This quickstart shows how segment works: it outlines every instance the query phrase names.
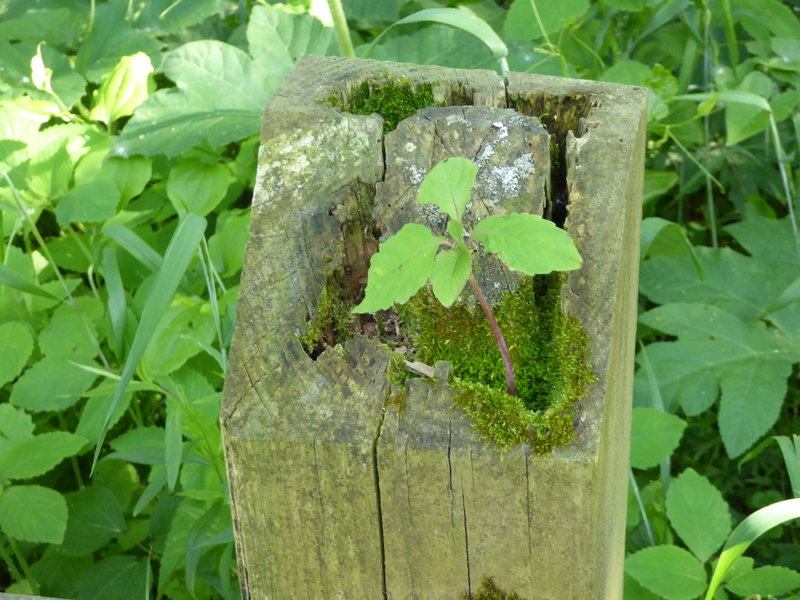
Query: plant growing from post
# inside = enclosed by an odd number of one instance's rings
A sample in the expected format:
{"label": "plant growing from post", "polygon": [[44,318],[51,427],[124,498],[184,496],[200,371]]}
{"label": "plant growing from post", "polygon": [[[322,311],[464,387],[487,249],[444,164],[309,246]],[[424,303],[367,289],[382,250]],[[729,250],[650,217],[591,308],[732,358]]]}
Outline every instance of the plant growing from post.
{"label": "plant growing from post", "polygon": [[444,307],[451,306],[469,284],[490,325],[505,366],[507,393],[516,397],[514,366],[508,347],[489,303],[475,277],[475,264],[472,257],[479,242],[487,252],[496,254],[508,268],[531,276],[576,269],[581,266],[581,258],[571,238],[552,222],[527,212],[490,215],[479,222],[467,233],[463,221],[477,173],[477,166],[465,158],[453,157],[440,162],[425,177],[419,188],[418,201],[423,204],[435,204],[448,218],[445,233],[438,235],[425,226],[408,222],[393,236],[380,244],[378,251],[371,259],[364,300],[352,310],[356,313],[376,312],[406,302],[430,280],[433,294]]}

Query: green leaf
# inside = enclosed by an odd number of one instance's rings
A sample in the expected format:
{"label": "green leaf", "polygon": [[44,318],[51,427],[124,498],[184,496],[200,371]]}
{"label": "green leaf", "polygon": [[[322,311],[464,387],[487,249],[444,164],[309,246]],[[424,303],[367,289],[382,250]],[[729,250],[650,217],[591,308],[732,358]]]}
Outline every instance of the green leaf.
{"label": "green leaf", "polygon": [[127,3],[123,2],[97,4],[93,26],[84,42],[79,46],[75,62],[76,69],[92,82],[99,83],[105,74],[112,70],[123,57],[142,52],[146,53],[154,66],[159,67],[161,60],[161,42],[140,31],[134,30],[126,19]]}
{"label": "green leaf", "polygon": [[39,346],[42,353],[47,356],[59,356],[75,360],[83,358],[90,359],[97,355],[97,344],[89,335],[79,315],[74,312],[53,316],[45,328],[39,333]]}
{"label": "green leaf", "polygon": [[126,555],[117,555],[101,559],[80,574],[78,581],[79,597],[86,600],[127,600],[133,597],[146,597],[148,588],[148,562],[145,558]]}
{"label": "green leaf", "polygon": [[142,358],[141,367],[146,376],[151,379],[166,375],[180,368],[188,359],[202,351],[202,346],[210,344],[214,336],[214,325],[203,311],[207,307],[207,303],[200,301],[193,301],[185,298],[177,297],[172,305],[166,309],[153,335],[152,340]]}
{"label": "green leaf", "polygon": [[764,217],[752,210],[746,210],[744,220],[725,227],[726,231],[733,235],[738,243],[755,259],[770,264],[786,266],[788,274],[786,278],[786,282],[797,280],[795,271],[798,259],[797,245],[793,231],[793,226],[790,218],[778,219]]}
{"label": "green leaf", "polygon": [[706,574],[699,561],[686,550],[677,546],[667,545],[659,545],[646,548],[628,556],[625,561],[625,572],[636,579],[644,587],[668,600],[691,600],[699,596],[706,587]]}
{"label": "green leaf", "polygon": [[105,75],[100,86],[93,94],[94,105],[89,115],[90,119],[101,121],[109,125],[122,117],[132,115],[137,107],[146,99],[154,86],[150,75],[154,70],[148,55],[142,52],[138,52],[130,56],[123,57],[111,71]]}
{"label": "green leaf", "polygon": [[67,523],[67,504],[63,496],[55,490],[37,485],[21,485],[6,487],[0,494],[0,527],[6,535],[19,541],[58,544],[63,539]]}
{"label": "green leaf", "polygon": [[755,71],[745,76],[738,88],[736,99],[731,95],[733,91],[721,92],[720,99],[727,104],[725,110],[726,144],[734,145],[767,129],[770,123],[769,117],[771,108],[766,99],[772,94],[772,81],[762,73]]}
{"label": "green leaf", "polygon": [[100,223],[114,216],[120,201],[120,196],[116,186],[111,181],[103,180],[98,180],[75,186],[67,192],[59,202],[55,209],[56,220],[63,227],[74,222]]}
{"label": "green leaf", "polygon": [[[648,345],[647,350],[666,408],[673,411],[679,403],[688,416],[699,414],[709,408],[721,390],[719,425],[725,447],[730,457],[736,457],[752,446],[776,421],[787,389],[786,380],[796,359],[796,353],[780,351],[780,336],[759,322],[748,325],[732,314],[719,308],[697,303],[676,303],[663,305],[640,316],[640,322],[680,338],[677,342],[660,342]],[[641,380],[644,375],[639,372],[637,379]]]}
{"label": "green leaf", "polygon": [[206,140],[215,147],[248,137],[258,131],[262,112],[268,98],[279,85],[282,78],[268,72],[239,48],[217,41],[206,40],[187,43],[168,55],[163,64],[164,73],[176,83],[176,88],[159,90],[150,96],[137,110],[126,126],[116,145],[116,153],[122,157],[134,154],[175,156]]}
{"label": "green leaf", "polygon": [[645,175],[643,199],[643,203],[647,204],[669,192],[674,187],[678,184],[678,177],[676,173],[672,172],[649,170],[645,170]]}
{"label": "green leaf", "polygon": [[647,0],[606,0],[607,6],[627,11],[638,11],[644,9],[647,5]]}
{"label": "green leaf", "polygon": [[356,20],[372,22],[388,22],[396,20],[399,16],[398,5],[402,3],[397,0],[385,0],[381,2],[376,2],[373,0],[347,0],[345,4],[348,18]]}
{"label": "green leaf", "polygon": [[753,513],[743,520],[734,530],[728,539],[716,565],[704,600],[712,600],[718,587],[724,579],[729,569],[756,539],[774,527],[792,520],[800,518],[800,499],[791,499],[772,504]]}
{"label": "green leaf", "polygon": [[167,183],[167,194],[175,209],[179,212],[190,212],[204,216],[211,212],[225,196],[227,190],[232,180],[232,174],[225,164],[219,163],[208,165],[191,159],[178,162],[170,171]]}
{"label": "green leaf", "polygon": [[3,351],[0,355],[0,387],[17,378],[25,365],[33,349],[33,337],[28,329],[23,323],[16,321],[0,324],[0,340],[3,340]]}
{"label": "green leaf", "polygon": [[[423,204],[429,203],[437,205],[442,212],[448,215],[451,219],[462,222],[465,208],[469,202],[478,169],[472,161],[458,157],[452,157],[438,163],[425,177],[420,185],[418,195],[418,201]],[[461,241],[457,237],[455,241]]]}
{"label": "green leaf", "polygon": [[656,466],[668,458],[677,447],[687,424],[684,420],[672,414],[645,407],[633,407],[631,435],[631,466],[640,469],[648,469]]}
{"label": "green leaf", "polygon": [[137,469],[131,464],[123,461],[113,460],[101,460],[97,466],[92,480],[95,484],[109,489],[114,495],[124,513],[130,504],[134,494],[140,491],[142,484]]}
{"label": "green leaf", "polygon": [[107,306],[107,312],[111,322],[112,334],[112,347],[118,356],[122,353],[126,314],[127,310],[127,301],[117,258],[116,247],[109,245],[103,249],[102,270],[108,299]]}
{"label": "green leaf", "polygon": [[163,266],[163,258],[157,252],[132,230],[120,224],[112,224],[103,227],[103,233],[118,244],[141,263],[150,270],[156,272]]}
{"label": "green leaf", "polygon": [[[729,248],[714,249],[696,246],[695,251],[700,270],[696,265],[692,256],[688,255],[674,258],[659,256],[642,262],[640,273],[640,291],[657,304],[697,302],[715,306],[732,313],[748,323],[760,316],[785,287],[784,280],[762,262],[738,253]],[[770,273],[770,277],[765,277],[765,273]],[[775,239],[776,246],[780,240]]]}
{"label": "green leaf", "polygon": [[[515,0],[509,9],[505,22],[504,31],[504,39],[524,42],[541,39],[545,34],[550,35],[555,33],[574,22],[588,10],[590,5],[589,0],[563,0],[556,2],[537,0]],[[532,7],[532,1],[535,3],[544,31],[540,28]]]}
{"label": "green leaf", "polygon": [[72,556],[84,555],[96,551],[125,529],[125,520],[121,509],[113,493],[105,487],[95,485],[66,495],[69,517],[63,542],[58,548],[59,552]]}
{"label": "green leaf", "polygon": [[576,269],[581,266],[581,258],[572,240],[564,230],[557,228],[555,224],[536,215],[525,213],[511,213],[500,215],[493,215],[484,219],[474,227],[471,235],[473,239],[479,239],[487,251],[495,253],[513,270],[519,271],[527,275],[545,274],[554,271],[563,271]]}
{"label": "green leaf", "polygon": [[138,29],[152,32],[156,31],[179,34],[191,26],[198,24],[217,13],[225,11],[228,7],[225,0],[193,0],[189,2],[183,1],[177,2],[173,0],[150,0],[138,6],[135,25]]}
{"label": "green leaf", "polygon": [[33,365],[23,373],[12,389],[9,401],[14,405],[29,411],[58,411],[69,407],[76,403],[86,390],[90,388],[96,376],[74,366],[63,357],[46,357]]}
{"label": "green leaf", "polygon": [[761,438],[777,420],[787,391],[786,379],[792,374],[791,362],[770,361],[767,357],[754,360],[749,364],[741,364],[738,371],[731,371],[721,382],[722,399],[720,404],[719,421],[720,432],[727,453],[732,458],[741,455]]}
{"label": "green leaf", "polygon": [[624,592],[623,600],[662,600],[662,598],[654,594],[639,584],[639,582],[627,573],[625,573],[623,586]]}
{"label": "green leaf", "polygon": [[107,411],[102,433],[97,442],[93,465],[97,461],[109,422],[149,343],[187,268],[193,257],[206,226],[205,219],[188,213],[180,222],[166,250],[163,262],[156,276],[151,294],[148,297],[128,355],[125,362],[117,389]]}
{"label": "green leaf", "polygon": [[164,434],[164,444],[165,448],[164,459],[164,463],[166,467],[168,487],[171,493],[174,491],[178,478],[182,461],[182,431],[181,427],[182,415],[182,410],[180,402],[174,398],[168,397],[166,406],[167,414]]}
{"label": "green leaf", "polygon": [[93,142],[88,152],[82,156],[76,165],[74,173],[74,185],[79,185],[99,180],[108,180],[113,182],[119,192],[121,203],[125,203],[142,192],[151,178],[152,172],[152,159],[139,156],[126,158],[110,156],[110,151],[114,143],[114,136],[107,136],[99,141]]}
{"label": "green leaf", "polygon": [[110,441],[110,445],[115,451],[105,458],[123,460],[138,464],[148,464],[153,465],[164,464],[165,448],[165,433],[163,428],[152,426],[131,429]]}
{"label": "green leaf", "polygon": [[218,217],[216,233],[208,240],[209,251],[215,268],[222,277],[231,277],[241,270],[243,263],[244,251],[249,235],[251,210],[245,211],[235,211],[231,214],[223,214]]}
{"label": "green leaf", "polygon": [[641,227],[641,258],[652,256],[662,256],[674,258],[679,258],[685,256],[691,256],[696,268],[698,276],[702,277],[702,268],[691,243],[688,238],[684,229],[679,225],[658,217],[650,217],[643,220]]}
{"label": "green leaf", "polygon": [[787,436],[773,436],[773,439],[778,443],[781,450],[785,465],[792,487],[793,496],[800,499],[800,436],[793,434],[791,439]]}
{"label": "green leaf", "polygon": [[618,83],[628,85],[634,85],[643,86],[645,81],[651,75],[651,68],[642,62],[626,59],[615,61],[615,63],[603,72],[599,79],[605,82]]}
{"label": "green leaf", "polygon": [[[52,545],[44,550],[40,560],[31,565],[31,571],[42,589],[46,589],[50,593],[59,598],[78,598],[76,587],[78,576],[86,569],[90,569],[93,562],[91,557],[68,557],[57,553]],[[66,513],[64,520],[66,524]]]}
{"label": "green leaf", "polygon": [[59,297],[36,285],[30,282],[10,268],[0,263],[0,284],[16,289],[23,292],[54,300],[60,301]]}
{"label": "green leaf", "polygon": [[[85,7],[71,3],[59,6],[54,4],[33,5],[28,3],[22,3],[27,9],[22,12],[18,11],[13,17],[4,14],[4,19],[0,23],[0,38],[36,43],[43,42],[57,46],[71,45],[77,40],[85,26],[87,16]],[[47,8],[38,8],[34,6],[42,6]]]}
{"label": "green leaf", "polygon": [[326,55],[333,38],[333,28],[324,26],[321,21],[310,15],[293,13],[275,6],[254,5],[252,9],[247,27],[248,48],[255,62],[270,72],[282,76],[291,71],[297,58],[304,55]]}
{"label": "green leaf", "polygon": [[[108,407],[113,398],[113,392],[102,394],[96,393],[96,390],[91,390],[91,394],[83,408],[78,425],[76,429],[76,433],[90,440],[98,439],[102,432],[107,412]],[[119,420],[128,408],[131,397],[131,393],[125,393],[118,404],[108,424],[109,427],[113,427]]]}
{"label": "green leaf", "polygon": [[445,240],[440,236],[436,236],[427,228],[421,225],[408,223],[396,234],[380,244],[378,252],[372,256],[368,276],[368,280],[364,300],[352,310],[357,313],[375,312],[405,302],[421,288],[429,278],[438,248]]}
{"label": "green leaf", "polygon": [[23,411],[14,407],[6,402],[0,405],[0,454],[10,445],[29,438],[33,435],[34,426],[31,417]]}
{"label": "green leaf", "polygon": [[0,482],[4,479],[27,479],[41,475],[52,469],[65,458],[77,454],[86,443],[86,439],[78,435],[63,431],[50,431],[10,444],[0,455]]}
{"label": "green leaf", "polygon": [[764,596],[785,594],[800,589],[800,573],[788,568],[776,566],[767,566],[751,570],[727,582],[724,587],[740,596],[747,597],[758,595]]}
{"label": "green leaf", "polygon": [[165,542],[159,570],[158,583],[159,594],[170,578],[181,565],[185,564],[187,556],[187,539],[192,527],[203,515],[205,511],[205,503],[183,497],[170,523],[164,523],[164,527],[169,529]]}
{"label": "green leaf", "polygon": [[[66,107],[72,108],[85,93],[86,81],[83,76],[76,72],[69,57],[52,46],[46,45],[41,48],[41,54],[45,68],[50,72],[49,84],[52,90],[56,94]],[[43,38],[39,38],[35,41],[40,42]]]}
{"label": "green leaf", "polygon": [[508,54],[508,49],[503,41],[485,21],[471,13],[452,8],[432,8],[416,12],[394,23],[375,38],[363,56],[367,58],[382,37],[395,26],[423,22],[434,22],[460,29],[478,38],[485,46],[489,48],[495,58],[501,62],[501,70],[506,71],[505,58]]}
{"label": "green leaf", "polygon": [[470,251],[462,248],[456,248],[451,250],[440,252],[435,258],[430,276],[433,292],[443,306],[450,307],[460,294],[472,272],[472,263]]}
{"label": "green leaf", "polygon": [[730,510],[722,495],[706,478],[689,468],[673,480],[666,495],[666,510],[671,525],[692,553],[704,563],[721,547],[731,530]]}
{"label": "green leaf", "polygon": [[[407,62],[422,65],[430,64],[458,68],[481,69],[494,69],[497,63],[490,53],[484,51],[484,44],[474,36],[459,29],[442,25],[433,24],[407,35],[396,36],[381,41],[380,45],[373,47],[369,55],[373,59],[385,61]],[[366,46],[360,46],[356,50],[360,57],[366,53]]]}
{"label": "green leaf", "polygon": [[800,38],[800,22],[795,14],[789,6],[779,0],[736,0],[738,22],[743,29],[755,39],[765,39],[771,36],[796,39]]}

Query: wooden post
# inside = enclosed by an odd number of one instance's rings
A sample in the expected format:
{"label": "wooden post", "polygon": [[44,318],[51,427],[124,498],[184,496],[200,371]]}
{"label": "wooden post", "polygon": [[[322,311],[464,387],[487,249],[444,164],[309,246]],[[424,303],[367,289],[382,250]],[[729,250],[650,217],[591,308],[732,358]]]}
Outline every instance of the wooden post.
{"label": "wooden post", "polygon": [[[246,255],[222,418],[243,595],[252,599],[454,599],[477,590],[482,579],[491,576],[499,587],[531,600],[575,598],[621,599],[646,102],[642,88],[512,73],[505,80],[492,73],[338,58],[304,57],[273,98],[265,112],[250,239]],[[589,362],[598,379],[580,403],[574,443],[542,457],[521,446],[502,456],[479,440],[463,410],[454,407],[444,362],[436,380],[410,379],[401,404],[391,401],[390,354],[364,334],[310,355],[299,341],[320,311],[331,276],[348,291],[364,284],[366,266],[380,236],[394,233],[407,221],[435,224],[436,217],[415,202],[417,186],[427,171],[447,156],[467,156],[480,167],[472,205],[480,211],[521,210],[557,217],[559,200],[568,201],[565,225],[584,257],[584,267],[571,273],[562,293],[562,308],[580,322],[589,338]],[[411,108],[401,107],[395,130],[384,132],[384,118],[344,111],[359,94],[388,87],[410,95]],[[513,288],[515,280],[485,258],[479,273],[487,289]],[[393,105],[377,108],[393,119]]]}

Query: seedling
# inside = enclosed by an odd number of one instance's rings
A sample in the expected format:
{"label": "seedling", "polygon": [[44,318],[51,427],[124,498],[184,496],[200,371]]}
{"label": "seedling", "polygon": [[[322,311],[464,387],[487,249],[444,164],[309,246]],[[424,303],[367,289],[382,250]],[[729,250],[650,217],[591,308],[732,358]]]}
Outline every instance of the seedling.
{"label": "seedling", "polygon": [[532,275],[578,269],[582,260],[572,240],[565,231],[539,216],[525,213],[513,213],[492,215],[478,222],[470,233],[465,231],[463,220],[477,172],[477,166],[467,159],[455,157],[440,162],[425,177],[419,188],[418,201],[424,204],[435,204],[448,218],[445,234],[437,235],[421,224],[407,223],[396,234],[380,244],[378,251],[371,259],[364,299],[352,312],[367,313],[390,308],[395,304],[405,303],[430,280],[433,293],[443,306],[450,307],[469,283],[491,327],[504,363],[508,395],[516,396],[514,367],[507,345],[490,306],[474,275],[475,267],[472,256],[479,242],[486,251],[497,255],[509,269]]}

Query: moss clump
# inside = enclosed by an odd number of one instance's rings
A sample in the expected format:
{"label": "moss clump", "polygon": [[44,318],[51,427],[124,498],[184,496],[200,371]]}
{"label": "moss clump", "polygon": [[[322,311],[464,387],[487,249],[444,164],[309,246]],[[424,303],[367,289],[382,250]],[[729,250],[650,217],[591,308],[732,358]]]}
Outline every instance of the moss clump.
{"label": "moss clump", "polygon": [[461,600],[526,600],[515,593],[506,592],[497,587],[492,578],[485,578],[482,583],[476,595],[462,594]]}
{"label": "moss clump", "polygon": [[306,323],[306,331],[299,338],[305,350],[311,357],[315,358],[323,351],[326,346],[333,346],[337,343],[342,343],[352,338],[354,317],[351,311],[352,306],[342,300],[344,293],[341,273],[333,272],[327,277],[316,302],[316,315],[308,319]]}
{"label": "moss clump", "polygon": [[514,363],[518,396],[513,398],[506,393],[504,366],[489,325],[479,306],[458,302],[448,309],[440,305],[430,291],[424,289],[399,310],[415,347],[416,359],[429,364],[441,359],[452,363],[454,376],[451,382],[455,403],[468,413],[481,437],[504,451],[527,442],[535,453],[547,453],[574,440],[573,420],[577,403],[595,377],[588,364],[588,339],[577,321],[562,312],[560,305],[560,290],[566,277],[560,274],[523,279],[513,293],[506,293],[493,310],[506,339]]}
{"label": "moss clump", "polygon": [[379,114],[384,120],[384,134],[393,131],[401,121],[415,114],[419,109],[435,106],[431,84],[423,84],[413,88],[407,79],[393,80],[391,76],[386,75],[384,82],[364,82],[351,91],[349,100],[344,103],[338,95],[331,96],[323,102],[349,113],[362,115]]}

